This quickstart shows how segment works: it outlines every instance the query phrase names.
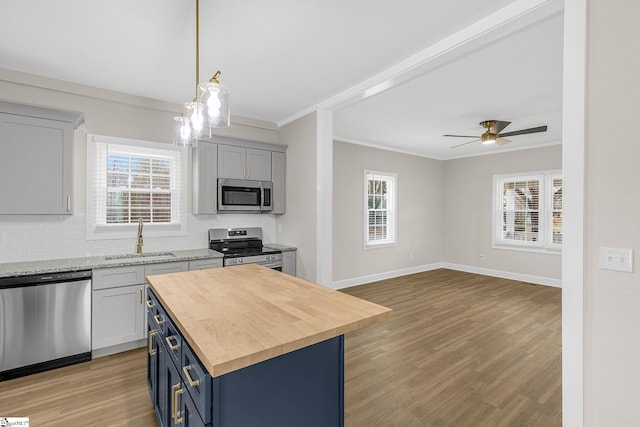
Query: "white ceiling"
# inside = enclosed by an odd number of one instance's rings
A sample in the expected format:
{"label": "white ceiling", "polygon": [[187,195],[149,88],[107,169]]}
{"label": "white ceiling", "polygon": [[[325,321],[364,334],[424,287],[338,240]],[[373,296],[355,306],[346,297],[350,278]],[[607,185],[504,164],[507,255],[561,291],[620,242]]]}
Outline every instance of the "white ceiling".
{"label": "white ceiling", "polygon": [[[222,70],[221,81],[232,90],[232,114],[281,124],[322,102],[383,74],[386,70],[492,14],[499,14],[513,5],[556,3],[560,0],[400,0],[394,3],[378,0],[252,0],[236,1],[200,0],[200,80],[206,80],[218,69]],[[486,152],[492,148],[476,143],[450,151],[449,146],[466,140],[449,141],[439,136],[445,133],[480,134],[479,120],[493,119],[513,121],[508,131],[547,123],[549,132],[535,136],[518,136],[502,150],[534,144],[559,143],[561,133],[562,77],[562,16],[556,14],[462,56],[453,56],[428,72],[335,112],[335,137],[438,158],[448,158]],[[55,2],[48,0],[11,1],[0,0],[0,67],[176,103],[188,102],[195,92],[195,0],[68,0]]]}

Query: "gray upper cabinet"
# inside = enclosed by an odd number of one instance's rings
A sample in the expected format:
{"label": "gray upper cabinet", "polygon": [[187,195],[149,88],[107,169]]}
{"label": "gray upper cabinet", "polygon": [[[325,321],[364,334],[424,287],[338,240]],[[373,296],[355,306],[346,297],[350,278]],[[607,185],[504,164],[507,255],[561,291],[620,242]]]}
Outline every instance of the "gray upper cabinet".
{"label": "gray upper cabinet", "polygon": [[193,178],[192,214],[215,214],[217,203],[217,188],[218,148],[216,144],[200,141],[197,148],[194,149],[192,154]]}
{"label": "gray upper cabinet", "polygon": [[286,159],[285,153],[279,152],[272,152],[271,157],[272,165],[271,169],[272,173],[273,189],[273,195],[272,199],[273,204],[271,213],[276,214],[285,214],[285,181]]}
{"label": "gray upper cabinet", "polygon": [[[42,108],[16,105],[0,102],[0,214],[71,214],[73,200],[72,195],[72,184],[73,130],[82,116],[78,113],[62,112]],[[14,110],[20,114],[7,113]]]}
{"label": "gray upper cabinet", "polygon": [[271,151],[220,144],[218,146],[218,177],[222,178],[245,179],[271,181]]}

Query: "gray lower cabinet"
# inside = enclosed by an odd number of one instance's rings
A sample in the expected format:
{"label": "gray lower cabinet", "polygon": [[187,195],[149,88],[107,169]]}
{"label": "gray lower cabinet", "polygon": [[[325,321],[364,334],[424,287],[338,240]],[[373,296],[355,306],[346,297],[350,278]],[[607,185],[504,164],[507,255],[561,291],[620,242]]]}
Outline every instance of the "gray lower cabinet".
{"label": "gray lower cabinet", "polygon": [[93,287],[92,298],[92,350],[97,350],[139,340],[145,337],[144,308],[145,293],[144,274],[144,266],[131,266],[93,270],[92,283]]}
{"label": "gray lower cabinet", "polygon": [[282,251],[282,261],[283,265],[282,268],[282,272],[296,277],[296,251]]}
{"label": "gray lower cabinet", "polygon": [[0,214],[72,214],[72,182],[73,134],[74,124],[70,121],[55,120],[37,117],[0,113]]}
{"label": "gray lower cabinet", "polygon": [[189,266],[188,261],[164,263],[108,268],[93,270],[92,283],[92,348],[93,356],[97,357],[144,346],[144,339],[146,335],[146,316],[144,306],[146,298],[146,291],[145,276],[187,271]]}

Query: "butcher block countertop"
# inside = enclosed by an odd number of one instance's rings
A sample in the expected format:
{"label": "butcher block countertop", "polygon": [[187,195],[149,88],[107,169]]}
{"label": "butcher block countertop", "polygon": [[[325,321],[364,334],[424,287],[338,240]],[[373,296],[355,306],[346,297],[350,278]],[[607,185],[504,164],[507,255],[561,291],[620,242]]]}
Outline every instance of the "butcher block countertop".
{"label": "butcher block countertop", "polygon": [[235,266],[161,275],[148,276],[146,280],[169,315],[210,374],[216,377],[343,334],[391,317],[391,309],[255,264]]}

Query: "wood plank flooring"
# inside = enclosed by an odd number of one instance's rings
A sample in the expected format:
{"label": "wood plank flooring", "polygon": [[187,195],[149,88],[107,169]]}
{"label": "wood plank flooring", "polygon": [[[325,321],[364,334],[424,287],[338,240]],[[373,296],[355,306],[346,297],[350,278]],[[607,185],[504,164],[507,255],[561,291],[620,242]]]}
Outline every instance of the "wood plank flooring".
{"label": "wood plank flooring", "polygon": [[348,426],[561,426],[561,289],[441,269],[351,288],[345,292],[395,309],[393,319],[346,335],[345,344],[345,419]]}
{"label": "wood plank flooring", "polygon": [[[345,425],[349,427],[374,426],[561,426],[561,293],[559,289],[447,270],[436,270],[346,289],[344,292],[394,308],[394,318],[346,335],[345,354]],[[73,366],[0,383],[0,416],[28,416],[33,426],[156,426],[155,415],[150,403],[146,383],[145,349],[140,349]]]}

